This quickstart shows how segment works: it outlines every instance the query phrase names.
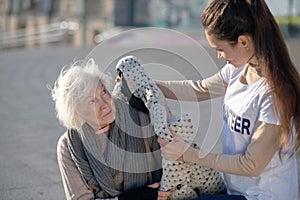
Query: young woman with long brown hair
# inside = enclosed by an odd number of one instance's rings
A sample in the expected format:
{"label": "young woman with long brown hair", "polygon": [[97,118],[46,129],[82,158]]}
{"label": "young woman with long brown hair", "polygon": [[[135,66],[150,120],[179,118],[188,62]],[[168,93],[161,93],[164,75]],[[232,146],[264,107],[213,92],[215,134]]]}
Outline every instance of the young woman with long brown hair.
{"label": "young woman with long brown hair", "polygon": [[224,176],[227,186],[227,194],[202,197],[198,200],[211,199],[217,199],[278,200],[287,199],[291,200],[298,199],[298,184],[296,155],[300,142],[300,77],[289,55],[288,50],[278,26],[274,18],[264,0],[212,0],[202,15],[202,22],[208,42],[212,48],[216,49],[219,58],[226,60],[227,64],[215,75],[201,81],[156,81],[167,98],[190,101],[194,99],[190,96],[186,96],[187,92],[191,92],[196,95],[196,100],[201,101],[224,95],[224,124],[222,132],[223,136],[223,152],[219,154],[208,153],[190,147],[186,148],[186,143],[179,137],[175,137],[173,142],[169,143],[160,139],[160,144],[164,147],[162,151],[164,156],[168,159],[182,160],[192,162],[224,172]]}

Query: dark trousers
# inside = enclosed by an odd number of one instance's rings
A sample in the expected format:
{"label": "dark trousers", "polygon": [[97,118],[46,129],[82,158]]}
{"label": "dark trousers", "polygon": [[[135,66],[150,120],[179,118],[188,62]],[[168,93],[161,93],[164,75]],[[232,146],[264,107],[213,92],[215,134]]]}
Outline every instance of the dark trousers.
{"label": "dark trousers", "polygon": [[195,200],[247,200],[244,196],[236,195],[220,194],[214,194],[216,195],[211,195],[195,198],[197,199],[192,199]]}

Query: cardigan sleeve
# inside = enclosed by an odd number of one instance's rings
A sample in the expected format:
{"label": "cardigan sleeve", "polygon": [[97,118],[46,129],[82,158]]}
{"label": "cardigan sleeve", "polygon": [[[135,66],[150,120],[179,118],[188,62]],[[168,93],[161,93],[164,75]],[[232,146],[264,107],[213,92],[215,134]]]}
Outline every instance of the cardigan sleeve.
{"label": "cardigan sleeve", "polygon": [[243,154],[232,155],[220,154],[205,153],[200,150],[190,147],[187,150],[183,155],[183,161],[197,163],[203,166],[212,168],[219,171],[232,174],[252,177],[253,176],[258,176],[264,169],[271,160],[275,154],[280,149],[279,145],[281,129],[280,126],[272,124],[268,124],[264,122],[257,122],[256,127],[257,127],[250,143],[245,153]]}
{"label": "cardigan sleeve", "polygon": [[67,145],[67,135],[65,132],[60,138],[57,145],[57,153],[58,163],[61,174],[63,185],[65,191],[66,197],[67,200],[90,200],[95,198],[94,195],[93,190],[89,187],[80,173],[76,165],[72,159],[69,149]]}
{"label": "cardigan sleeve", "polygon": [[194,81],[193,80],[173,81],[162,81],[156,80],[155,82],[157,85],[161,90],[167,99],[168,98],[177,100],[188,101],[202,101],[222,96],[224,96],[226,90],[227,84],[224,82],[220,72],[219,72],[214,75],[206,79]]}

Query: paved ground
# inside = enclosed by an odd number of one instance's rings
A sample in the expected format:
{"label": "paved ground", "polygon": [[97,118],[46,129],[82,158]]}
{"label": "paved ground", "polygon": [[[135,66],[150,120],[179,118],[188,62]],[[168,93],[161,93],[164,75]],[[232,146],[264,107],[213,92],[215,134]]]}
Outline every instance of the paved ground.
{"label": "paved ground", "polygon": [[[56,153],[56,144],[59,137],[64,131],[56,119],[53,104],[50,97],[50,92],[47,88],[47,84],[52,85],[61,67],[69,63],[75,58],[83,58],[90,52],[91,48],[82,48],[78,49],[62,45],[58,46],[51,46],[28,50],[16,50],[4,52],[0,52],[0,161],[0,200],[36,200],[40,199],[51,200],[65,199],[57,164]],[[293,60],[297,64],[300,70],[300,39],[288,40],[289,46]],[[193,49],[185,47],[184,52],[192,55],[193,59],[201,59]],[[116,49],[107,50],[107,55],[116,55]],[[209,114],[205,104],[200,106],[204,113]],[[152,72],[159,78],[162,72],[158,70]],[[203,124],[207,124],[204,117],[200,116]],[[215,69],[206,72],[203,68],[205,75],[213,72]],[[217,126],[213,129],[218,129],[220,118],[218,118]],[[185,73],[189,76],[188,72],[180,72]]]}
{"label": "paved ground", "polygon": [[47,87],[48,83],[53,83],[60,67],[69,62],[74,56],[85,55],[86,51],[79,49],[73,49],[69,47],[50,47],[40,49],[4,52],[1,52],[0,57],[1,62],[0,71],[0,139],[0,200],[16,199],[20,200],[47,199],[64,199],[60,176],[59,176],[56,158],[56,143],[63,130],[55,119],[54,109],[50,99],[50,93]]}

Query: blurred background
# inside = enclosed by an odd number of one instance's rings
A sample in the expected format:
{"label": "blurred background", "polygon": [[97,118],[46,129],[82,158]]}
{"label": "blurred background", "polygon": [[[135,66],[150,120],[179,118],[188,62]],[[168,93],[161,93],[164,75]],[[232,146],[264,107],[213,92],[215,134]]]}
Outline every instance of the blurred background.
{"label": "blurred background", "polygon": [[[0,0],[0,49],[28,47],[53,43],[66,43],[77,47],[84,46],[92,46],[100,42],[105,38],[106,34],[116,34],[123,28],[151,26],[169,28],[184,31],[201,31],[200,20],[201,13],[209,0],[188,0],[184,1],[180,0]],[[300,0],[278,0],[274,1],[266,0],[270,8],[278,20],[283,32],[286,37],[295,37],[299,32],[300,16]]]}
{"label": "blurred background", "polygon": [[[210,48],[206,41],[200,22],[200,16],[209,0],[0,0],[0,200],[52,200],[65,199],[62,183],[56,156],[56,147],[58,139],[65,131],[56,118],[55,110],[50,91],[62,67],[69,64],[74,60],[84,58],[93,51],[93,56],[109,59],[116,59],[121,55],[124,44],[135,43],[143,48],[146,43],[162,43],[167,50],[181,51],[183,56],[180,61],[187,61],[195,64],[199,71],[206,76],[213,74],[224,62],[217,59],[216,52]],[[300,0],[265,0],[276,17],[286,41],[292,60],[300,71]],[[205,133],[208,123],[212,127],[211,131],[219,134],[222,125],[221,98],[215,102],[199,103],[200,117],[198,128]],[[179,34],[157,35],[158,31],[132,32],[111,42],[112,48],[100,48],[93,50],[99,44],[104,44],[107,38],[137,27],[158,27],[176,31],[176,33],[183,33],[204,48],[202,49],[186,38],[180,41],[175,38]],[[173,54],[169,57],[165,56],[173,51],[153,51],[162,63],[168,63],[170,67],[179,66],[175,71],[188,74],[190,66],[177,62],[177,54]],[[160,65],[158,69],[153,70],[153,77],[166,74],[168,80],[174,78],[173,74],[163,73]],[[194,104],[184,112],[198,114]],[[150,52],[145,58],[148,63],[152,62],[155,55]],[[219,139],[209,135],[208,139],[212,139],[220,150]],[[211,64],[205,61],[209,56],[217,66],[210,68]],[[190,77],[203,78],[194,73],[189,73]]]}

